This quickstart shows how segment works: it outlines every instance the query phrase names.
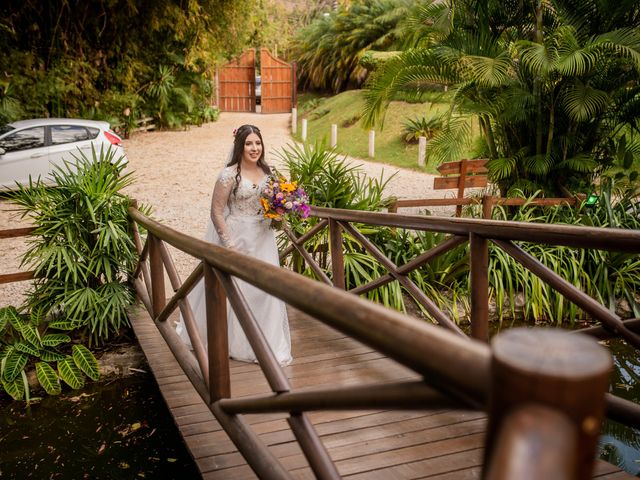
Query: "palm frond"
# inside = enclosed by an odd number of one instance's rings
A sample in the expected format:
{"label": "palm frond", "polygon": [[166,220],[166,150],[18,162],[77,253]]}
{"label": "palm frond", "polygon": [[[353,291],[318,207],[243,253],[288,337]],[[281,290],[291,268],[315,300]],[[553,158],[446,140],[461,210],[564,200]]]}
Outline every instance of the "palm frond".
{"label": "palm frond", "polygon": [[592,87],[577,79],[574,83],[566,87],[560,97],[562,106],[569,117],[573,120],[578,122],[585,121],[605,110],[610,101],[609,95],[605,92]]}

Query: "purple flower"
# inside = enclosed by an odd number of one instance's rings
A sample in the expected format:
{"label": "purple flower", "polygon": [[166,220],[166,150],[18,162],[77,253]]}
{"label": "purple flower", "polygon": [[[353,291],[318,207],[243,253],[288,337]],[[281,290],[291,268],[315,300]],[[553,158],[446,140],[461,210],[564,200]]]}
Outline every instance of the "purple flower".
{"label": "purple flower", "polygon": [[301,214],[302,218],[306,218],[309,216],[310,212],[310,208],[308,205],[304,204],[300,205]]}

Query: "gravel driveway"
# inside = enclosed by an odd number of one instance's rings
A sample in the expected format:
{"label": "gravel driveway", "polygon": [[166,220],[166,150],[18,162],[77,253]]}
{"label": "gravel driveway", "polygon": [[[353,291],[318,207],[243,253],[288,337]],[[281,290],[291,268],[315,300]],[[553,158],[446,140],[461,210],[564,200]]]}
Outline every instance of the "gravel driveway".
{"label": "gravel driveway", "polygon": [[[136,134],[124,142],[126,151],[130,161],[129,169],[134,172],[135,183],[125,192],[141,202],[152,206],[154,218],[175,229],[200,238],[205,234],[212,189],[218,172],[225,163],[233,141],[232,131],[238,126],[247,123],[257,125],[262,132],[267,152],[267,159],[270,164],[278,165],[273,152],[292,142],[289,132],[290,114],[222,113],[218,121],[183,131],[163,131]],[[442,192],[432,191],[433,175],[362,160],[355,160],[367,174],[378,177],[384,168],[385,177],[397,172],[387,189],[387,194],[403,198],[414,198],[443,197]],[[24,247],[24,239],[3,240],[0,249],[0,274],[18,271],[19,259]],[[21,294],[28,284],[23,282],[7,285],[0,285],[0,306],[20,303]],[[0,229],[11,228],[19,225],[14,215],[10,214],[6,200],[0,200]],[[174,251],[174,259],[179,273],[184,280],[195,264],[195,260]]]}

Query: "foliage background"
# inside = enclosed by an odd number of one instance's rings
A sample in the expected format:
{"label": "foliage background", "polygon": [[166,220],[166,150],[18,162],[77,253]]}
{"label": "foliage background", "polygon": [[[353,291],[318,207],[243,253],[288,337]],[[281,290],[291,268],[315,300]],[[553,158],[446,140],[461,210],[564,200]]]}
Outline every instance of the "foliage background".
{"label": "foliage background", "polygon": [[213,113],[209,111],[212,92],[212,80],[216,65],[236,55],[249,46],[273,46],[286,40],[301,17],[287,15],[283,8],[268,0],[249,0],[238,2],[223,0],[108,0],[87,2],[80,0],[25,1],[6,0],[0,6],[0,124],[21,118],[40,117],[71,117],[98,118],[125,124],[143,116],[151,115],[163,126],[173,127],[210,120]]}

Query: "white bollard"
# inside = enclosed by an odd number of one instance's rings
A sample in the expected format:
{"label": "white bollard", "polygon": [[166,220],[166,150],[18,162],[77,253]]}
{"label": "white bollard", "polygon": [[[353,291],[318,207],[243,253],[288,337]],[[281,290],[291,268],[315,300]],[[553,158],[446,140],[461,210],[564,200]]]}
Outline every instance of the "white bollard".
{"label": "white bollard", "polygon": [[418,159],[418,166],[423,167],[425,166],[426,153],[427,141],[426,137],[422,136],[419,137]]}
{"label": "white bollard", "polygon": [[292,117],[291,118],[291,130],[294,135],[297,133],[297,108],[293,106],[291,113]]}
{"label": "white bollard", "polygon": [[332,149],[333,148],[337,146],[337,124],[332,124],[331,127],[331,141],[330,145]]}
{"label": "white bollard", "polygon": [[369,157],[373,158],[375,154],[375,131],[370,129],[369,133],[369,137],[368,154]]}
{"label": "white bollard", "polygon": [[303,142],[306,141],[307,137],[307,119],[303,119],[302,122],[302,128],[301,137]]}

